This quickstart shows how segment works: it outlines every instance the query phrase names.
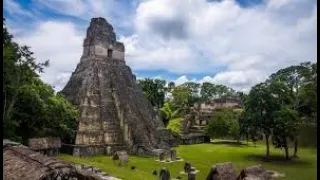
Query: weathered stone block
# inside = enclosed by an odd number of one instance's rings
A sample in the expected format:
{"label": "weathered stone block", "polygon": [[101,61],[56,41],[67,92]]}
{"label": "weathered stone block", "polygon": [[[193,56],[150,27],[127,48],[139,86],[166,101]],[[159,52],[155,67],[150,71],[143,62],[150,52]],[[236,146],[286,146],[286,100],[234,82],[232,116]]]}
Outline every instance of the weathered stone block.
{"label": "weathered stone block", "polygon": [[188,162],[187,161],[184,165],[184,171],[186,174],[190,174],[189,173],[191,170],[191,164]]}
{"label": "weathered stone block", "polygon": [[236,180],[236,173],[235,171],[232,163],[228,162],[228,163],[217,164],[215,165],[211,168],[207,177],[206,180]]}
{"label": "weathered stone block", "polygon": [[196,180],[196,173],[194,172],[189,172],[188,175],[188,180]]}
{"label": "weathered stone block", "polygon": [[263,180],[270,180],[272,179],[271,176],[268,171],[264,169],[261,165],[257,165],[255,166],[251,166],[246,168],[241,171],[237,179],[240,180],[246,179]]}
{"label": "weathered stone block", "polygon": [[112,155],[112,150],[111,146],[107,146],[106,151],[107,155]]}
{"label": "weathered stone block", "polygon": [[170,155],[171,161],[175,161],[176,159],[176,150],[172,149],[171,151],[170,149]]}
{"label": "weathered stone block", "polygon": [[166,153],[164,152],[159,154],[159,159],[160,161],[164,161],[166,156]]}

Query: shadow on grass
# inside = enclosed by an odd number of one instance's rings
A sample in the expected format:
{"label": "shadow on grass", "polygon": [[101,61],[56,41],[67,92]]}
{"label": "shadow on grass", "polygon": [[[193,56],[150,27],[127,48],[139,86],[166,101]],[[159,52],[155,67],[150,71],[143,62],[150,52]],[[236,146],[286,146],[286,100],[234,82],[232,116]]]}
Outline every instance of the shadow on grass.
{"label": "shadow on grass", "polygon": [[245,156],[245,159],[250,160],[248,161],[263,162],[275,164],[290,166],[290,165],[294,166],[298,165],[307,166],[312,166],[312,163],[308,161],[306,161],[299,159],[285,159],[285,157],[280,155],[273,155],[267,158],[265,155],[258,155],[254,154],[256,155],[249,155]]}
{"label": "shadow on grass", "polygon": [[247,147],[251,145],[246,145],[248,144],[242,142],[230,141],[226,140],[224,141],[220,141],[207,143],[210,144],[221,145],[225,145],[239,147],[245,147],[243,146]]}

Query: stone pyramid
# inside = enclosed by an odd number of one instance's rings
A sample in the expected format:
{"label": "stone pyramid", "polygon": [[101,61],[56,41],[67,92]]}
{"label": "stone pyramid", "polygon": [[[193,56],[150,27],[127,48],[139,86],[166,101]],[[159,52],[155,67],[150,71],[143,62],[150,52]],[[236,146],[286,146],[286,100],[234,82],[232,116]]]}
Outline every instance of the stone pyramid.
{"label": "stone pyramid", "polygon": [[81,114],[79,120],[78,128],[73,153],[78,155],[109,154],[117,150],[125,149],[134,154],[140,153],[147,153],[152,150],[160,148],[165,149],[170,146],[160,138],[161,134],[157,131],[164,127],[163,123],[148,100],[144,97],[142,89],[136,84],[135,77],[132,73],[131,69],[126,65],[125,58],[125,47],[121,42],[117,42],[115,33],[112,26],[103,18],[92,18],[83,46],[83,53],[80,61],[67,84],[61,92],[68,99],[79,108]]}

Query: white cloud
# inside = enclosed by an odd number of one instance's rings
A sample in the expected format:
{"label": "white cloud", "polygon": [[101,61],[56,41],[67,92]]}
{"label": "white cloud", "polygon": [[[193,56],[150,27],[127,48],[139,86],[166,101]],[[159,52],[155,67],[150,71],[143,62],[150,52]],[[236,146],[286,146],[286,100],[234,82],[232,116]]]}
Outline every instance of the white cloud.
{"label": "white cloud", "polygon": [[221,72],[212,77],[208,76],[204,77],[200,80],[201,83],[206,82],[208,82],[216,84],[222,84],[233,88],[238,91],[246,91],[252,86],[261,82],[267,78],[267,75],[260,71],[254,70],[249,70],[245,71],[239,70],[241,71],[234,70],[236,71],[231,71]]}
{"label": "white cloud", "polygon": [[15,39],[20,43],[31,46],[31,51],[34,51],[37,62],[42,62],[48,59],[50,60],[50,67],[45,69],[45,73],[41,76],[44,81],[54,86],[56,90],[61,90],[66,83],[70,76],[72,72],[75,68],[80,59],[82,51],[82,44],[84,33],[80,34],[72,23],[66,22],[47,21],[45,22],[41,22],[37,25],[35,29],[20,36]]}
{"label": "white cloud", "polygon": [[[242,9],[234,0],[226,0],[219,2],[209,2],[205,0],[191,1],[178,0],[174,1],[166,0],[142,1],[137,9],[135,21],[136,33],[131,37],[121,38],[128,48],[127,55],[128,62],[136,69],[163,69],[175,73],[183,74],[194,73],[211,74],[219,66],[227,66],[226,70],[215,75],[212,79],[235,88],[245,89],[265,79],[269,74],[287,66],[310,60],[315,62],[317,57],[316,44],[316,19],[317,12],[316,1],[309,0],[302,2],[297,0],[291,1],[284,0],[280,1],[269,0],[257,6]],[[187,77],[181,76],[178,81],[185,81]],[[178,28],[172,24],[179,24]]]}
{"label": "white cloud", "polygon": [[195,78],[191,79],[187,78],[187,76],[185,75],[183,75],[179,77],[175,80],[172,81],[174,82],[176,86],[178,86],[187,82],[198,82]]}
{"label": "white cloud", "polygon": [[250,70],[246,71],[230,71],[220,72],[217,74],[213,76],[205,76],[200,79],[194,79],[196,78],[191,79],[189,78],[185,75],[183,75],[172,81],[177,85],[180,85],[186,82],[194,82],[202,84],[202,83],[207,82],[215,84],[219,84],[231,87],[237,91],[239,91],[248,92],[251,86],[253,86],[264,80],[267,76],[266,74],[265,76],[261,75],[262,72],[254,70]]}
{"label": "white cloud", "polygon": [[[181,84],[190,80],[186,77],[191,73],[208,74],[199,80],[191,79],[198,82],[208,81],[214,83],[224,84],[239,90],[247,90],[253,85],[262,81],[271,73],[286,66],[310,60],[315,62],[317,57],[316,41],[317,33],[317,9],[315,0],[265,0],[263,4],[251,7],[242,8],[233,0],[226,0],[209,2],[205,0],[190,1],[180,0],[149,0],[141,1],[136,4],[135,16],[131,17],[131,11],[121,3],[113,0],[103,1],[84,0],[74,1],[50,0],[33,0],[39,4],[61,14],[68,15],[88,20],[93,16],[103,16],[110,20],[113,26],[122,26],[127,28],[134,24],[133,34],[129,36],[120,36],[120,41],[124,42],[126,49],[126,62],[134,71],[143,70],[163,70],[173,73],[185,75],[175,80],[176,84]],[[39,21],[34,29],[13,29],[15,32],[25,32],[18,37],[19,42],[31,46],[38,60],[51,59],[51,65],[42,77],[47,82],[56,86],[60,90],[69,75],[73,71],[80,59],[85,32],[76,28],[72,22],[47,21]],[[29,12],[24,10],[16,2],[5,0],[11,12],[16,11],[27,16]],[[216,72],[221,66],[226,68],[221,72]]]}

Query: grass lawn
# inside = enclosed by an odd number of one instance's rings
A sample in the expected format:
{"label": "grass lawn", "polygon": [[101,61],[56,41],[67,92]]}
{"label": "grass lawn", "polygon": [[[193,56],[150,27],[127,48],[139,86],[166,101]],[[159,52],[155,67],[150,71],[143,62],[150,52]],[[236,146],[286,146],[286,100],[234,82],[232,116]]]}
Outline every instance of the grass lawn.
{"label": "grass lawn", "polygon": [[[230,162],[234,164],[238,174],[242,168],[253,165],[262,164],[266,169],[275,170],[286,174],[286,178],[278,178],[281,180],[316,180],[317,171],[316,166],[317,156],[315,148],[300,148],[298,154],[300,159],[288,161],[283,160],[283,151],[271,148],[271,160],[267,161],[263,159],[265,152],[265,146],[261,144],[256,147],[252,145],[247,146],[246,144],[240,145],[233,143],[221,141],[215,141],[210,144],[182,145],[176,148],[178,156],[182,157],[186,161],[188,161],[200,171],[197,175],[196,179],[203,180],[205,179],[211,166],[217,163]],[[76,163],[91,165],[97,167],[106,172],[116,177],[126,180],[154,180],[159,178],[152,176],[152,171],[156,169],[158,172],[161,167],[168,167],[172,178],[179,176],[186,180],[186,176],[178,173],[183,170],[184,162],[162,163],[155,161],[155,158],[145,158],[130,156],[130,161],[127,166],[121,166],[115,165],[110,156],[99,156],[83,158],[79,158],[64,154],[57,156],[62,159]],[[131,166],[136,166],[136,170],[131,170]]]}

